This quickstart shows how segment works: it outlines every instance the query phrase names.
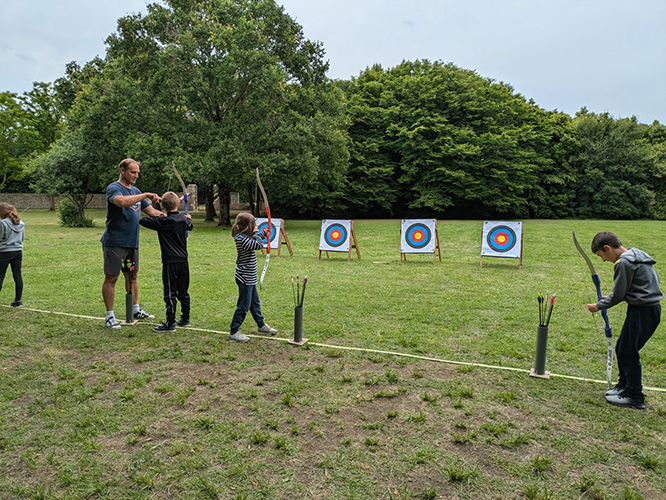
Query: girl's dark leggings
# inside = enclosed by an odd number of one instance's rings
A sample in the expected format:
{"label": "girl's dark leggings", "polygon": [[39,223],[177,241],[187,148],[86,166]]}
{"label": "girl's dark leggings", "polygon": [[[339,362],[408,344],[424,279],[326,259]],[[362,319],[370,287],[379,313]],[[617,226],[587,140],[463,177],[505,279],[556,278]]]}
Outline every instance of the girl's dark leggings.
{"label": "girl's dark leggings", "polygon": [[15,284],[15,300],[20,301],[22,297],[23,287],[23,283],[21,271],[22,261],[22,253],[22,250],[12,251],[0,252],[0,291],[2,287],[6,273],[7,267],[11,266],[12,273]]}

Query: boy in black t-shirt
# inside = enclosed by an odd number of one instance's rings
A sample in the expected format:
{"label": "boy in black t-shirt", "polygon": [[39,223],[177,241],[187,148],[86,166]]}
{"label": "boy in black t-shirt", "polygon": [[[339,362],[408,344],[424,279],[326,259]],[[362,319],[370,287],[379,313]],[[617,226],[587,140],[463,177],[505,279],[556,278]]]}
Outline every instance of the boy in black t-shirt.
{"label": "boy in black t-shirt", "polygon": [[[157,231],[160,244],[163,267],[162,271],[163,287],[163,295],[166,306],[166,322],[152,329],[157,332],[171,332],[176,330],[176,326],[190,326],[189,272],[187,246],[187,232],[194,228],[189,214],[180,214],[177,210],[179,202],[178,196],[173,192],[169,191],[162,196],[162,206],[167,213],[166,217],[153,216],[140,218],[139,224],[147,228]],[[177,301],[181,302],[181,320],[175,320]]]}

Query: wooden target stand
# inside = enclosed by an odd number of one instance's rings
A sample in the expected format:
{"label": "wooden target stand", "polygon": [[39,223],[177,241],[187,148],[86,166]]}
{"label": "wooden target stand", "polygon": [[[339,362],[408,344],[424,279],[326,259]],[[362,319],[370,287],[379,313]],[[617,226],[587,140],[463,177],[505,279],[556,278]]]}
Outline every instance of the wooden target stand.
{"label": "wooden target stand", "polygon": [[[524,233],[524,229],[521,224],[520,246],[519,263],[518,269],[522,269],[523,249]],[[515,258],[513,257],[504,257],[495,255],[491,256],[486,254],[486,257],[501,258]],[[480,259],[480,267],[483,267],[483,258],[484,256],[482,252]],[[482,241],[483,239],[483,229],[482,231]]]}
{"label": "wooden target stand", "polygon": [[[348,262],[350,262],[352,249],[355,249],[359,260],[361,259],[360,249],[359,249],[355,232],[353,219],[350,223],[350,234],[349,238],[350,240],[350,244],[348,252]],[[334,250],[321,250],[320,248],[318,260],[321,260],[322,251],[325,251],[327,258],[330,258],[329,252]]]}
{"label": "wooden target stand", "polygon": [[[441,249],[438,234],[438,230],[435,224],[435,247],[433,250],[433,263],[435,264],[437,261],[437,257],[439,254],[439,261],[442,262],[441,253]],[[403,262],[403,258],[406,263],[407,259],[407,254],[411,253],[412,254],[417,254],[421,252],[404,252],[400,251],[400,261]],[[428,254],[431,252],[425,252],[422,254]]]}
{"label": "wooden target stand", "polygon": [[[279,234],[276,257],[280,257],[281,247],[283,243],[287,246],[290,256],[293,256],[293,252],[284,227],[284,221],[282,218],[280,227]],[[261,253],[265,255],[266,250],[262,248]]]}

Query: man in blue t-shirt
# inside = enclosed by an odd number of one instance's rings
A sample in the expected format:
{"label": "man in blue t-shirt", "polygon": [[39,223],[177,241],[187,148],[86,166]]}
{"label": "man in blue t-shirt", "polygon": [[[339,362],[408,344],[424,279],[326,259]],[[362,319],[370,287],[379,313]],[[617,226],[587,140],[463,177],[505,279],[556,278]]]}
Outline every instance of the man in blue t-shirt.
{"label": "man in blue t-shirt", "polygon": [[119,179],[106,187],[107,208],[106,229],[101,238],[103,248],[105,277],[102,289],[102,293],[107,312],[106,319],[106,327],[119,330],[121,326],[115,316],[113,309],[116,283],[119,277],[123,261],[128,260],[134,264],[134,269],[130,272],[123,270],[126,288],[130,285],[133,294],[135,319],[155,318],[141,309],[138,302],[138,283],[137,276],[139,260],[139,223],[141,211],[150,216],[165,216],[162,212],[154,208],[147,200],[159,203],[160,197],[154,193],[143,193],[134,185],[138,178],[140,169],[139,163],[129,157],[119,163]]}

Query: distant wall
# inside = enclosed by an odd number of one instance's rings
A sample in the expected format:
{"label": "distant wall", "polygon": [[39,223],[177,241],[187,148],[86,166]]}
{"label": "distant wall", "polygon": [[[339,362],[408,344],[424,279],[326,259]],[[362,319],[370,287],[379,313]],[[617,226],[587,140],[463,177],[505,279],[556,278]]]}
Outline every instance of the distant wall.
{"label": "distant wall", "polygon": [[[239,198],[239,193],[233,191],[230,195],[230,210],[234,210],[247,211],[251,209],[251,203],[240,203]],[[215,209],[218,210],[220,209],[219,204],[219,198],[215,202]]]}
{"label": "distant wall", "polygon": [[[17,210],[21,210],[29,208],[34,209],[45,209],[54,210],[57,205],[65,196],[56,196],[45,194],[23,193],[0,193],[0,202],[9,203],[17,208]],[[100,208],[102,209],[106,207],[105,194],[95,194],[87,208],[95,209]]]}
{"label": "distant wall", "polygon": [[[36,209],[44,209],[55,210],[56,206],[64,197],[45,194],[21,193],[0,193],[0,202],[9,203],[13,205],[19,210],[23,210],[27,208]],[[188,206],[190,211],[194,211],[198,210],[198,200],[197,185],[191,184],[186,187],[190,193]],[[230,210],[250,210],[251,206],[249,203],[239,203],[239,193],[230,193]],[[106,199],[104,194],[95,194],[87,208],[94,209],[106,209]],[[215,200],[215,209],[219,211],[219,200]],[[183,202],[180,203],[180,210],[184,207]]]}

